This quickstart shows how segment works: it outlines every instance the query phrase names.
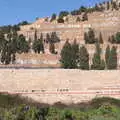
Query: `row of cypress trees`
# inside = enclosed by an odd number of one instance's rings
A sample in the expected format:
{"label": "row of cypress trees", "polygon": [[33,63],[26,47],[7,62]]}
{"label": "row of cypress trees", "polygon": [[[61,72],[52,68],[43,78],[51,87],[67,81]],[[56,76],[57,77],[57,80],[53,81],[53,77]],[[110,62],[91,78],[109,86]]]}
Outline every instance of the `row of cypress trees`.
{"label": "row of cypress trees", "polygon": [[90,57],[89,53],[86,48],[87,47],[83,46],[79,47],[79,43],[78,45],[75,40],[71,45],[68,40],[67,40],[63,47],[63,49],[61,51],[61,57],[60,61],[61,63],[61,67],[67,69],[75,69],[90,70],[90,69],[92,70],[96,70],[113,69],[117,69],[117,49],[114,45],[110,50],[109,44],[107,47],[105,53],[105,57],[102,57],[102,48],[101,50],[100,45],[98,41],[95,45],[96,47],[95,52],[93,56],[91,63],[92,62],[91,64],[90,61]]}

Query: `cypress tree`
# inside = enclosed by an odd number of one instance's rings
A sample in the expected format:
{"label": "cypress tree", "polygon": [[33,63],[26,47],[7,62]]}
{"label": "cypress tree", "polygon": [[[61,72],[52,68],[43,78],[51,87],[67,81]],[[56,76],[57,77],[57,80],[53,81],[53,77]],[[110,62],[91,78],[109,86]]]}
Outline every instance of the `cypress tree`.
{"label": "cypress tree", "polygon": [[103,40],[101,32],[100,31],[99,38],[99,43],[102,44],[103,44]]}
{"label": "cypress tree", "polygon": [[50,42],[52,43],[49,43],[49,49],[50,53],[55,54],[55,47],[54,43]]}
{"label": "cypress tree", "polygon": [[71,54],[72,49],[71,45],[68,40],[67,40],[64,45],[62,50],[61,51],[61,56],[60,63],[61,61],[61,66],[66,69],[73,68],[72,63],[72,52]]}
{"label": "cypress tree", "polygon": [[46,43],[49,43],[51,40],[50,36],[47,32],[46,37]]}
{"label": "cypress tree", "polygon": [[110,49],[109,44],[106,49],[105,57],[106,65],[107,69],[108,67],[108,62],[110,55]]}
{"label": "cypress tree", "polygon": [[43,34],[41,33],[39,44],[40,50],[43,54],[44,53],[44,49],[43,38]]}
{"label": "cypress tree", "polygon": [[35,29],[34,37],[34,41],[37,40],[37,31]]}
{"label": "cypress tree", "polygon": [[109,0],[107,3],[107,10],[109,10],[110,9]]}
{"label": "cypress tree", "polygon": [[87,50],[83,45],[80,49],[79,56],[79,68],[85,70],[89,70],[89,54]]}
{"label": "cypress tree", "polygon": [[90,28],[87,34],[86,32],[84,35],[85,43],[88,44],[94,44],[96,41],[95,34],[93,30],[93,29]]}
{"label": "cypress tree", "polygon": [[89,43],[88,35],[85,31],[84,36],[85,44]]}
{"label": "cypress tree", "polygon": [[91,69],[96,70],[104,70],[105,68],[105,64],[104,60],[101,59],[101,49],[99,43],[96,43],[96,51],[93,57],[92,62]]}
{"label": "cypress tree", "polygon": [[108,69],[117,69],[117,50],[115,46],[113,46],[110,52],[110,55],[108,61]]}
{"label": "cypress tree", "polygon": [[117,44],[120,44],[120,32],[117,32],[115,38]]}
{"label": "cypress tree", "polygon": [[117,42],[116,41],[114,35],[111,36],[111,38],[110,36],[108,41],[113,44]]}
{"label": "cypress tree", "polygon": [[72,52],[71,50],[72,57],[71,55],[72,59],[72,68],[77,68],[78,64],[77,66],[78,62],[78,58],[79,54],[78,56],[79,52],[79,46],[76,41],[75,39],[74,41],[71,47],[72,47]]}

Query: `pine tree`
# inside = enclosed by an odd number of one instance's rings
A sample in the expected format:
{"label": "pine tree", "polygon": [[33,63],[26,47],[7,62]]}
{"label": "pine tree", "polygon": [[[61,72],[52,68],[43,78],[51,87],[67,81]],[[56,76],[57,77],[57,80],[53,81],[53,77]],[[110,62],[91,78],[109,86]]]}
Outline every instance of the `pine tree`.
{"label": "pine tree", "polygon": [[109,44],[106,49],[105,57],[106,65],[107,69],[108,67],[108,62],[110,55],[110,49]]}
{"label": "pine tree", "polygon": [[85,70],[89,70],[89,54],[87,50],[83,45],[80,49],[79,56],[79,61],[78,65],[79,63],[79,68]]}
{"label": "pine tree", "polygon": [[110,52],[110,55],[108,61],[108,69],[117,69],[117,50],[115,46],[113,46]]}

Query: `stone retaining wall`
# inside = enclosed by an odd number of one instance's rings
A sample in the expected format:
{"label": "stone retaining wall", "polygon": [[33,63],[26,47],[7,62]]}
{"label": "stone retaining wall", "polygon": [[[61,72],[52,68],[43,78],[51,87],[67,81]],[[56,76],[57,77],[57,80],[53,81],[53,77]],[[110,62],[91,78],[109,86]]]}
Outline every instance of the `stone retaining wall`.
{"label": "stone retaining wall", "polygon": [[36,101],[44,103],[52,104],[58,102],[66,103],[66,104],[83,102],[84,101],[88,101],[95,97],[107,96],[116,98],[120,98],[120,79],[119,77],[120,73],[119,69],[118,71],[88,71],[74,70],[54,69],[0,69],[0,92],[7,92],[11,94],[20,94],[24,96],[27,96],[31,98]]}

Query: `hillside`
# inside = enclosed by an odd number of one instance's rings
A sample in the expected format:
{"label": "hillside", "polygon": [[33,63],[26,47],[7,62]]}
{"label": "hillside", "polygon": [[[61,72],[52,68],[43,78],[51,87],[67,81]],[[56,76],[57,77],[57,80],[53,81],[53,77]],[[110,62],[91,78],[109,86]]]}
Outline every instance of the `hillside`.
{"label": "hillside", "polygon": [[110,48],[115,47],[116,47],[117,55],[117,62],[118,66],[115,68],[119,68],[119,55],[120,33],[120,21],[119,23],[120,15],[120,11],[119,0],[111,0],[113,1],[102,2],[104,3],[97,4],[93,7],[89,8],[82,6],[79,9],[68,12],[69,11],[61,11],[58,15],[54,14],[50,17],[42,18],[37,18],[35,22],[31,23],[24,21],[16,25],[10,26],[5,26],[1,27],[0,37],[1,41],[0,40],[1,44],[0,48],[2,52],[1,53],[1,64],[6,64],[6,65],[10,64],[15,66],[40,66],[38,67],[45,66],[56,66],[56,67],[60,66],[61,52],[62,49],[66,41],[68,40],[70,44],[73,44],[73,41],[76,41],[77,45],[78,43],[80,47],[84,45],[87,49],[89,54],[90,61],[90,65],[91,65],[93,56],[94,56],[95,50],[95,43],[99,42],[101,38],[102,42],[101,45],[100,45],[102,49],[101,55],[103,59],[104,59],[106,48],[109,44]]}

